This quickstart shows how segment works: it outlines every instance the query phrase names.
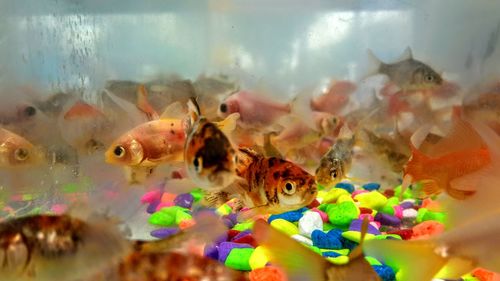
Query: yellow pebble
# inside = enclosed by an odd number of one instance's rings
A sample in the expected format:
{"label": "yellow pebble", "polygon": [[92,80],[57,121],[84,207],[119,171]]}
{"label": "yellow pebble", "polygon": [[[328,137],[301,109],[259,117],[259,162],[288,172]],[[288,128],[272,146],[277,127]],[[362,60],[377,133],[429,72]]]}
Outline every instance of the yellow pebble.
{"label": "yellow pebble", "polygon": [[326,259],[331,262],[337,265],[344,265],[348,263],[349,261],[349,257],[347,256],[340,256],[336,257],[327,257]]}
{"label": "yellow pebble", "polygon": [[288,235],[288,236],[292,236],[298,234],[299,234],[299,232],[298,227],[294,224],[290,222],[283,219],[276,219],[272,221],[270,225],[276,229]]}
{"label": "yellow pebble", "polygon": [[323,203],[335,203],[341,195],[349,195],[350,197],[349,191],[348,193],[345,189],[337,188],[332,188],[323,198],[322,204]]}
{"label": "yellow pebble", "polygon": [[269,260],[266,248],[262,246],[258,246],[255,250],[250,257],[249,262],[249,264],[252,270],[265,267],[265,266]]}
{"label": "yellow pebble", "polygon": [[387,199],[384,195],[377,191],[373,191],[365,193],[361,193],[355,196],[355,199],[360,203],[360,207],[364,207],[372,209],[377,209],[381,208],[387,203]]}
{"label": "yellow pebble", "polygon": [[221,215],[221,216],[225,215],[229,215],[230,214],[232,210],[230,206],[226,204],[221,205],[219,208],[216,209],[217,214]]}
{"label": "yellow pebble", "polygon": [[340,196],[339,196],[337,200],[337,203],[340,203],[348,201],[353,202],[354,202],[354,200],[351,196],[350,194],[345,194]]}

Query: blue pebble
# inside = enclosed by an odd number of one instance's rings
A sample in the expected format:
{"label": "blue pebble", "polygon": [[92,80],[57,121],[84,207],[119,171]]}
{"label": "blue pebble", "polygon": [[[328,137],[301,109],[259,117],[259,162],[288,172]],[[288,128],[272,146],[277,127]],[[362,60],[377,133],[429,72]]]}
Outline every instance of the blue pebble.
{"label": "blue pebble", "polygon": [[156,238],[163,239],[173,235],[179,232],[179,229],[175,227],[171,227],[173,228],[162,228],[151,231],[150,235]]}
{"label": "blue pebble", "polygon": [[374,183],[368,183],[362,186],[364,189],[369,191],[378,190],[380,189],[380,184],[378,183],[372,182]]}
{"label": "blue pebble", "polygon": [[156,209],[160,202],[160,200],[155,200],[149,204],[146,211],[148,214],[152,214],[156,212]]}
{"label": "blue pebble", "polygon": [[340,188],[344,189],[350,193],[354,192],[355,188],[353,187],[355,186],[350,183],[344,182],[340,182],[335,185],[336,188]]}
{"label": "blue pebble", "polygon": [[342,235],[343,231],[339,229],[333,229],[328,232],[329,237],[330,236],[332,236],[338,239],[339,241],[342,237]]}
{"label": "blue pebble", "polygon": [[312,233],[311,238],[313,242],[313,245],[319,248],[324,249],[342,249],[342,244],[340,240],[336,237],[332,235],[329,235],[320,230],[314,230]]}
{"label": "blue pebble", "polygon": [[268,220],[268,223],[271,223],[273,220],[278,219],[283,219],[290,222],[296,222],[300,220],[301,217],[302,219],[303,214],[302,212],[294,211],[289,211],[291,212],[286,212],[281,214],[273,215],[270,216]]}
{"label": "blue pebble", "polygon": [[386,265],[374,265],[373,267],[375,271],[380,277],[383,281],[395,281],[396,279],[394,270],[390,267]]}
{"label": "blue pebble", "polygon": [[358,243],[355,242],[344,238],[343,236],[340,240],[342,244],[342,248],[345,249],[349,249],[351,251],[358,246]]}
{"label": "blue pebble", "polygon": [[400,208],[407,209],[411,208],[415,205],[412,202],[406,201],[404,202],[403,202],[399,204],[402,207]]}
{"label": "blue pebble", "polygon": [[334,252],[323,252],[322,255],[324,257],[331,257],[335,258],[336,257],[341,256],[341,254]]}

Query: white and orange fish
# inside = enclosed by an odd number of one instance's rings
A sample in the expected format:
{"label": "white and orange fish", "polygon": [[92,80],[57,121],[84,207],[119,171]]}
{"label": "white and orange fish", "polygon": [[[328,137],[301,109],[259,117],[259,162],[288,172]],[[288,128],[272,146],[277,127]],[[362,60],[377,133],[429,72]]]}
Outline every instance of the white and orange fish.
{"label": "white and orange fish", "polygon": [[44,159],[44,155],[42,151],[27,140],[21,136],[0,127],[0,168],[9,168],[28,167],[36,165],[41,163]]}

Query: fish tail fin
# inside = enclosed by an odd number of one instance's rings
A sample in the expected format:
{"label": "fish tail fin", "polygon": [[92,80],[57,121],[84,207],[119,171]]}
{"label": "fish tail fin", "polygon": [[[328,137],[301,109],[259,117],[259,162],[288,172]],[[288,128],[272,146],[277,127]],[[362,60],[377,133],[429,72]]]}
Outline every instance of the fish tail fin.
{"label": "fish tail fin", "polygon": [[138,86],[137,93],[137,108],[144,112],[150,121],[159,119],[159,115],[158,114],[151,105],[148,100],[148,93],[146,88],[145,85],[141,84]]}
{"label": "fish tail fin", "polygon": [[286,235],[273,228],[263,220],[257,220],[254,224],[253,231],[255,238],[267,251],[271,262],[278,264],[283,268],[289,277],[289,280],[315,280],[313,281],[325,280],[326,269],[330,266],[326,260],[320,256]]}
{"label": "fish tail fin", "polygon": [[362,78],[365,79],[368,77],[375,75],[380,72],[381,67],[385,64],[374,54],[374,53],[371,49],[367,49],[368,65],[368,69],[367,74]]}
{"label": "fish tail fin", "polygon": [[306,125],[312,129],[316,131],[317,127],[314,121],[313,114],[313,110],[311,107],[311,103],[313,96],[314,90],[310,89],[304,89],[295,96],[289,105],[291,115],[296,117],[300,119]]}
{"label": "fish tail fin", "polygon": [[195,121],[199,119],[201,115],[201,111],[198,103],[195,97],[190,97],[187,104],[191,121],[191,125],[194,124]]}
{"label": "fish tail fin", "polygon": [[431,280],[440,270],[446,264],[447,260],[436,252],[437,248],[436,244],[430,240],[415,240],[411,241],[399,240],[374,240],[365,241],[363,248],[365,254],[375,258],[393,268],[398,269],[398,279],[408,281],[424,281]]}
{"label": "fish tail fin", "polygon": [[182,119],[186,117],[186,113],[185,109],[181,103],[182,102],[176,101],[167,106],[164,110],[160,117],[162,119],[167,119],[171,118],[178,119]]}

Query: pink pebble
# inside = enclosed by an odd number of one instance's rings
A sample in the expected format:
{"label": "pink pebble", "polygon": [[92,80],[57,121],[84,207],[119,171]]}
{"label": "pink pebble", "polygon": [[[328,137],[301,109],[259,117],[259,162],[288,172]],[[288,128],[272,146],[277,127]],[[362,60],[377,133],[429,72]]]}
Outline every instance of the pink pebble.
{"label": "pink pebble", "polygon": [[161,198],[161,194],[159,190],[153,190],[146,193],[142,196],[140,200],[143,204],[147,203],[151,203],[156,200],[158,200]]}
{"label": "pink pebble", "polygon": [[54,212],[54,213],[60,215],[58,214],[63,214],[67,209],[67,205],[63,204],[55,204],[51,207],[51,211]]}
{"label": "pink pebble", "polygon": [[328,215],[324,212],[316,208],[314,208],[310,210],[318,213],[319,213],[319,214],[321,218],[324,223],[329,222],[329,220]]}
{"label": "pink pebble", "polygon": [[172,202],[161,202],[161,204],[160,202],[156,208],[156,211],[158,211],[165,207],[170,207],[174,206],[174,203]]}
{"label": "pink pebble", "polygon": [[177,196],[178,195],[174,194],[165,192],[161,195],[161,202],[173,202],[174,200]]}
{"label": "pink pebble", "polygon": [[363,220],[365,217],[369,219],[368,220],[371,222],[374,221],[374,217],[370,214],[360,214],[359,219]]}
{"label": "pink pebble", "polygon": [[357,190],[355,190],[352,194],[352,198],[356,197],[358,194],[364,193],[368,193],[370,191],[359,189]]}
{"label": "pink pebble", "polygon": [[381,224],[381,223],[377,221],[373,221],[369,223],[378,229],[380,228]]}
{"label": "pink pebble", "polygon": [[399,218],[401,219],[403,216],[403,210],[401,206],[397,205],[393,207],[394,211],[394,215]]}

